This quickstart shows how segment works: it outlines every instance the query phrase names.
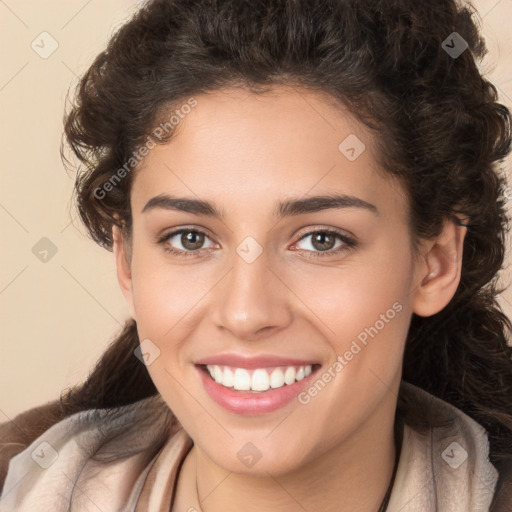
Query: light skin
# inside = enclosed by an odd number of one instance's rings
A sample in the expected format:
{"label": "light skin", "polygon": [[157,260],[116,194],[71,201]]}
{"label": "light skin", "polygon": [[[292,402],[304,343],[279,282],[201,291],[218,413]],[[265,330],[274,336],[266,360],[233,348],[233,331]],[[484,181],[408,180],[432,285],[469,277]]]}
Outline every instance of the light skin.
{"label": "light skin", "polygon": [[[407,198],[400,184],[376,166],[372,134],[343,108],[336,108],[321,94],[282,86],[261,96],[241,89],[227,89],[197,96],[198,105],[181,121],[175,138],[151,150],[134,176],[131,198],[133,225],[131,245],[116,227],[114,248],[119,282],[142,340],[149,338],[161,352],[148,369],[154,384],[194,442],[179,475],[172,511],[261,511],[294,512],[299,510],[376,512],[391,479],[395,455],[393,427],[406,335],[412,313],[427,317],[443,309],[455,293],[460,277],[464,228],[447,221],[438,238],[421,241],[416,253],[412,248]],[[263,353],[318,361],[326,372],[365,328],[372,326],[397,302],[402,308],[307,405],[294,400],[274,412],[249,417],[228,411],[213,401],[205,389],[193,361],[224,352],[256,357]],[[274,218],[277,202],[335,193],[360,199],[375,209],[354,205]],[[211,201],[226,215],[221,219],[156,206],[141,212],[151,199],[162,194]],[[350,134],[355,134],[367,148],[352,162],[337,147]],[[248,235],[258,243],[263,252],[249,264],[235,249]],[[159,244],[156,240],[184,226],[206,233],[194,247],[178,234]],[[250,441],[263,456],[253,467],[246,467],[236,455]],[[322,245],[310,231],[337,230],[356,243],[352,248],[336,237]],[[165,251],[165,246],[194,254],[182,257]]]}

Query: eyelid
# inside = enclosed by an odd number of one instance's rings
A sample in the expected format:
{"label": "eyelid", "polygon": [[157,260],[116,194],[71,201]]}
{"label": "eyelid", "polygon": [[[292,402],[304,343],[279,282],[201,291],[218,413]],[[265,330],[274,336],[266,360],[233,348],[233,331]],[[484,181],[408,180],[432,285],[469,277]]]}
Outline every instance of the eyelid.
{"label": "eyelid", "polygon": [[185,225],[183,226],[177,226],[167,229],[162,230],[160,235],[160,233],[155,236],[155,241],[158,242],[169,238],[184,231],[191,231],[196,232],[207,235],[211,239],[213,238],[209,230],[203,226],[195,225]]}
{"label": "eyelid", "polygon": [[313,225],[299,232],[297,242],[305,236],[313,234],[317,232],[323,232],[332,233],[344,238],[351,240],[355,243],[356,237],[355,235],[348,231],[343,229],[331,227],[327,227],[323,225]]}

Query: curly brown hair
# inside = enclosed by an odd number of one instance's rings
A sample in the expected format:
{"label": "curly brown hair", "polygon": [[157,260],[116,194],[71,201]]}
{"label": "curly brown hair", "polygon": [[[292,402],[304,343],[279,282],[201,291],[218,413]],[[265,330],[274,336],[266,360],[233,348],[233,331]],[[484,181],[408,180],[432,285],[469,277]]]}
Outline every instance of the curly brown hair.
{"label": "curly brown hair", "polygon": [[[403,183],[410,201],[412,226],[416,240],[438,236],[445,218],[469,218],[465,240],[460,284],[451,302],[440,312],[430,317],[412,316],[403,362],[403,379],[454,405],[481,424],[488,432],[491,462],[499,469],[512,459],[512,350],[507,341],[512,325],[498,305],[497,276],[503,264],[505,239],[508,228],[504,196],[505,180],[497,164],[509,154],[511,143],[511,114],[498,100],[497,89],[480,72],[475,61],[485,55],[486,47],[474,17],[476,11],[471,4],[459,5],[453,0],[414,1],[407,0],[150,0],[112,36],[106,49],[99,54],[78,85],[74,104],[65,117],[65,139],[79,160],[75,190],[79,213],[93,240],[112,251],[112,226],[118,224],[129,238],[131,225],[130,189],[134,174],[129,172],[102,196],[97,193],[127,162],[161,120],[191,96],[226,87],[239,86],[260,94],[276,84],[290,84],[329,94],[375,132],[380,166]],[[123,406],[157,393],[146,369],[132,354],[139,343],[135,321],[129,320],[84,383],[60,397],[64,415],[86,409]],[[467,42],[468,48],[455,58],[446,51],[444,41],[455,32]],[[157,143],[162,143],[173,136],[173,131]],[[399,396],[399,408],[405,405]]]}

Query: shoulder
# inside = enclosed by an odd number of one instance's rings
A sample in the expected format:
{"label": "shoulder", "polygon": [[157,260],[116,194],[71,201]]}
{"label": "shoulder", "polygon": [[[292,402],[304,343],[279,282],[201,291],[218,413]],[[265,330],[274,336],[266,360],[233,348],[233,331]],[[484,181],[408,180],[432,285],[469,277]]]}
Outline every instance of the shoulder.
{"label": "shoulder", "polygon": [[36,438],[40,436],[43,432],[62,418],[62,411],[59,399],[51,402],[32,408],[17,415],[11,420],[0,424],[0,494],[2,491],[10,459],[23,450]]}
{"label": "shoulder", "polygon": [[[166,441],[177,429],[177,421],[158,394],[129,405],[110,409],[91,409],[71,415],[54,424],[29,443],[26,447],[17,445],[16,454],[7,453],[1,457],[3,464],[7,459],[7,467],[2,494],[2,512],[37,510],[37,503],[44,502],[54,511],[67,510],[71,502],[81,510],[89,510],[90,500],[103,510],[117,510],[127,500],[127,495],[134,487]],[[24,422],[38,421],[41,411],[32,410],[25,413]],[[12,437],[5,431],[2,444],[13,443],[7,438]],[[74,492],[77,487],[82,492]]]}
{"label": "shoulder", "polygon": [[509,464],[497,467],[489,460],[489,442],[487,432],[484,427],[459,409],[422,389],[406,382],[401,382],[398,411],[405,425],[400,462],[403,480],[409,488],[421,489],[421,481],[428,481],[430,485],[425,485],[415,498],[427,506],[434,507],[439,510],[511,512],[511,482],[512,472]]}

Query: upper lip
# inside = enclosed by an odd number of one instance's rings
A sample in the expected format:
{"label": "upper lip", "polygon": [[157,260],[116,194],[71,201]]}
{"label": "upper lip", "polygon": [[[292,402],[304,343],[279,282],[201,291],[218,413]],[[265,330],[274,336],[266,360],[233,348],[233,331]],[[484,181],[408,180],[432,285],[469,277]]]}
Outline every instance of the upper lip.
{"label": "upper lip", "polygon": [[318,364],[318,361],[310,360],[303,360],[292,358],[281,357],[269,354],[264,354],[253,357],[249,357],[231,353],[226,353],[224,354],[220,354],[198,360],[195,364],[200,365],[211,365],[228,366],[238,368],[244,368],[253,369],[278,366],[302,366]]}

